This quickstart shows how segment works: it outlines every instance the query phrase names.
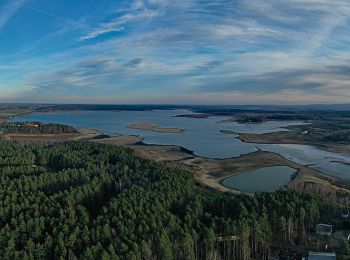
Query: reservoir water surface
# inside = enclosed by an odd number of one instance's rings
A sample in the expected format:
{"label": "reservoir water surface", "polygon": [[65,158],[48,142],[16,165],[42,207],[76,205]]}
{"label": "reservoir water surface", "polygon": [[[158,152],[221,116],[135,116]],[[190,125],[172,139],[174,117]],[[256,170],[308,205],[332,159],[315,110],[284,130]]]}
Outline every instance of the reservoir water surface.
{"label": "reservoir water surface", "polygon": [[[350,154],[344,154],[327,152],[308,145],[264,144],[245,143],[233,135],[221,133],[220,130],[228,130],[239,133],[253,133],[257,134],[281,131],[288,131],[285,127],[291,125],[298,125],[304,123],[299,121],[269,121],[259,124],[240,124],[236,122],[220,122],[228,118],[217,116],[206,118],[200,118],[176,117],[176,115],[187,114],[193,113],[186,110],[157,110],[155,111],[76,111],[41,113],[33,113],[12,119],[12,121],[38,121],[48,123],[58,123],[70,125],[79,128],[91,128],[100,130],[111,136],[124,135],[137,135],[144,138],[144,142],[148,144],[175,145],[183,147],[192,151],[199,156],[210,158],[225,158],[236,157],[253,152],[259,149],[272,152],[279,154],[287,159],[303,165],[308,165],[329,175],[350,183]],[[160,127],[172,127],[185,129],[182,133],[164,133],[128,128],[130,124],[154,124]]]}

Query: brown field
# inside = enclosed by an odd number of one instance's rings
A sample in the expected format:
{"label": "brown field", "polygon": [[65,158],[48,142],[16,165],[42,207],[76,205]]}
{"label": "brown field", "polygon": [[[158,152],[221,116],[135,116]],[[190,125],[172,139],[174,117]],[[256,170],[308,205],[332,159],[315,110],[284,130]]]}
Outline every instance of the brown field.
{"label": "brown field", "polygon": [[151,124],[133,124],[128,126],[129,128],[145,130],[158,132],[169,133],[180,133],[184,131],[184,129],[180,128],[167,128],[159,127],[155,125]]}

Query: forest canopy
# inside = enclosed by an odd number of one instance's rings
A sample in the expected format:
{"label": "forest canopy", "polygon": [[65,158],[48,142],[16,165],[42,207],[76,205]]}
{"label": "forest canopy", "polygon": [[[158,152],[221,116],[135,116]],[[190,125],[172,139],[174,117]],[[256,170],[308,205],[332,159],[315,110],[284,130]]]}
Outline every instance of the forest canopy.
{"label": "forest canopy", "polygon": [[208,191],[196,186],[190,173],[137,157],[128,149],[87,142],[70,142],[48,146],[35,145],[23,146],[14,142],[0,142],[0,254],[3,259],[192,259],[208,259],[218,254],[225,259],[264,259],[268,254],[273,238],[286,245],[302,239],[306,231],[313,227],[319,217],[317,201],[309,195],[290,191],[280,191],[272,193],[262,193],[252,197],[240,197]]}
{"label": "forest canopy", "polygon": [[77,131],[74,127],[60,124],[56,124],[50,123],[47,124],[39,122],[5,122],[0,124],[0,132],[2,132],[5,134],[66,134],[77,133]]}

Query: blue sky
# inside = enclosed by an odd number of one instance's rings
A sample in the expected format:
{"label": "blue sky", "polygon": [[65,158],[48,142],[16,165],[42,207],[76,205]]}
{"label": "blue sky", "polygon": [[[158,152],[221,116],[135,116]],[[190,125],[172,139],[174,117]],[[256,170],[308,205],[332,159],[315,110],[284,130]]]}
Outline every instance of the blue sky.
{"label": "blue sky", "polygon": [[55,1],[39,0],[0,0],[0,102],[88,103],[153,103],[216,104],[295,104],[318,103],[350,103],[350,1],[326,0],[198,0],[136,0],[132,1],[102,0],[59,0]]}

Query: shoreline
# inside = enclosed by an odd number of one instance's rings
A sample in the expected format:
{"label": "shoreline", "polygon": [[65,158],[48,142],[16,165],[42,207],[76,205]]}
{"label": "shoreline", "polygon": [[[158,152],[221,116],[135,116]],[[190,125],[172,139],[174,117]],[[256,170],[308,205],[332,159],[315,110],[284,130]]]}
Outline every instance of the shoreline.
{"label": "shoreline", "polygon": [[253,144],[272,144],[270,145],[279,144],[304,145],[307,145],[318,149],[324,151],[328,152],[341,153],[350,153],[350,144],[335,144],[317,143],[309,141],[299,140],[296,138],[292,140],[288,139],[273,139],[278,137],[265,137],[270,136],[289,133],[288,131],[269,133],[260,134],[256,134],[240,133],[228,130],[220,130],[220,132],[227,135],[231,135],[243,142]]}
{"label": "shoreline", "polygon": [[[216,190],[220,192],[227,192],[239,195],[252,195],[250,193],[226,187],[220,183],[223,179],[228,178],[243,173],[267,167],[282,166],[288,166],[297,170],[294,177],[287,185],[288,187],[301,182],[312,180],[313,183],[320,184],[325,184],[336,189],[343,189],[333,185],[338,183],[336,179],[322,172],[291,161],[276,153],[260,151],[258,150],[252,153],[245,154],[235,157],[220,159],[202,157],[197,155],[192,151],[180,146],[168,145],[160,145],[143,143],[142,137],[136,137],[136,142],[121,145],[132,149],[138,155],[144,158],[155,160],[159,162],[163,162],[171,166],[183,168],[193,173],[196,181],[199,185]],[[95,140],[96,142],[113,145],[108,138],[101,141]]]}
{"label": "shoreline", "polygon": [[[338,180],[320,171],[291,161],[279,154],[270,152],[264,152],[260,150],[234,157],[222,158],[208,158],[197,155],[192,151],[182,146],[149,144],[144,142],[144,139],[140,136],[124,135],[108,137],[101,131],[87,128],[80,128],[79,134],[73,135],[69,134],[57,135],[32,135],[10,136],[10,139],[19,139],[24,142],[62,142],[72,140],[87,140],[105,144],[123,146],[131,148],[135,153],[141,157],[166,163],[171,166],[180,167],[190,171],[198,184],[222,192],[228,192],[236,194],[246,194],[244,192],[223,186],[220,182],[224,179],[242,173],[241,168],[246,172],[256,170],[260,168],[279,166],[288,166],[297,169],[296,177],[287,185],[297,182],[307,182],[320,183],[341,189],[341,185]],[[181,133],[184,129],[176,128],[163,128],[150,124],[134,124],[132,128],[160,132]],[[252,143],[242,138],[242,134],[221,130],[220,132],[224,134],[231,134],[243,142],[248,143]],[[309,143],[293,143],[298,144],[310,145]],[[55,111],[45,111],[44,113],[57,112]],[[33,110],[24,114],[22,115],[33,113]],[[319,149],[323,150],[315,145],[311,145]],[[266,141],[260,143],[269,144]],[[340,187],[333,185],[340,184]],[[272,141],[271,144],[277,144]],[[101,138],[95,138],[100,136]],[[42,140],[43,136],[45,140]]]}
{"label": "shoreline", "polygon": [[13,118],[24,116],[30,114],[34,112],[35,111],[31,110],[27,109],[29,110],[25,110],[17,114],[15,114],[11,116],[6,116],[2,117],[1,115],[0,119],[0,123],[8,122],[11,119],[15,119]]}
{"label": "shoreline", "polygon": [[48,143],[85,140],[110,145],[114,145],[126,147],[131,149],[140,157],[165,163],[171,167],[178,167],[186,170],[193,174],[196,182],[201,186],[221,192],[225,192],[237,195],[245,195],[252,196],[252,193],[242,191],[224,186],[221,182],[224,179],[243,173],[267,167],[280,166],[288,166],[297,170],[295,178],[288,183],[288,187],[301,183],[310,182],[325,185],[338,190],[344,190],[344,187],[333,185],[337,183],[335,179],[317,170],[293,162],[276,153],[262,151],[258,150],[251,153],[243,154],[237,157],[223,158],[209,158],[198,156],[192,151],[181,146],[171,145],[144,144],[142,136],[128,135],[113,136],[99,139],[98,136],[106,136],[103,131],[87,128],[80,128],[79,134],[69,135],[71,134],[61,135],[46,135],[47,139],[42,140],[43,135],[31,135],[32,139],[28,139],[28,135],[23,135],[17,139],[18,141],[26,143]]}
{"label": "shoreline", "polygon": [[254,194],[223,186],[222,180],[239,174],[267,167],[280,166],[288,166],[297,170],[296,176],[288,183],[287,187],[295,187],[302,183],[308,183],[310,182],[328,187],[335,190],[340,190],[346,192],[350,192],[343,186],[337,186],[337,181],[324,173],[306,166],[300,165],[289,160],[276,153],[266,152],[258,150],[254,152],[230,158],[207,158],[196,155],[193,151],[180,146],[170,145],[145,144],[142,137],[133,135],[122,135],[99,139],[94,139],[98,136],[103,136],[105,132],[87,128],[80,128],[78,133],[73,136],[68,134],[58,140],[52,140],[53,135],[47,135],[48,140],[42,140],[42,135],[36,136],[31,140],[28,140],[28,135],[22,136],[24,143],[47,143],[84,140],[110,145],[114,145],[126,147],[132,149],[136,155],[146,159],[153,160],[164,163],[171,167],[179,167],[193,174],[195,180],[200,186],[221,192],[232,193],[230,194],[251,196]]}

